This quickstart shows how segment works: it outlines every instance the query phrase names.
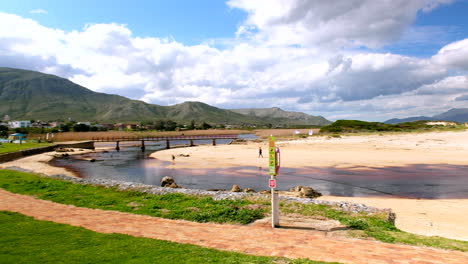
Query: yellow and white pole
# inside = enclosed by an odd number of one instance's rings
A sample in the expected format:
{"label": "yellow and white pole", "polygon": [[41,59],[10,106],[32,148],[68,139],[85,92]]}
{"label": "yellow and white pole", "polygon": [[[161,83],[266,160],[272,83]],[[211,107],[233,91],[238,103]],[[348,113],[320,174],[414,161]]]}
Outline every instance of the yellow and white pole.
{"label": "yellow and white pole", "polygon": [[276,148],[275,144],[276,138],[270,135],[269,142],[269,171],[270,177],[269,182],[269,186],[271,189],[271,204],[272,212],[271,210],[272,224],[272,228],[279,226],[279,211],[278,194],[275,189],[276,187],[276,178],[279,172],[280,164],[280,159],[279,161],[280,155],[279,148]]}

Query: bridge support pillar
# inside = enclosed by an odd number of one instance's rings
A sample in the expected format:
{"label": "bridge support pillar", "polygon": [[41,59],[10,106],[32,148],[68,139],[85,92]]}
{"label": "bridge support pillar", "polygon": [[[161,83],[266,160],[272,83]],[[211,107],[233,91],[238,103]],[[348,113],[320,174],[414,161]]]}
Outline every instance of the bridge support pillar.
{"label": "bridge support pillar", "polygon": [[213,139],[213,146],[216,146],[216,139]]}
{"label": "bridge support pillar", "polygon": [[141,143],[141,149],[143,153],[145,150],[145,145],[144,140],[141,141],[142,145]]}
{"label": "bridge support pillar", "polygon": [[115,148],[118,152],[120,150],[119,143],[119,141],[116,141],[116,148]]}
{"label": "bridge support pillar", "polygon": [[190,140],[190,147],[194,146],[194,144],[193,140]]}
{"label": "bridge support pillar", "polygon": [[170,140],[166,140],[166,149],[170,149]]}

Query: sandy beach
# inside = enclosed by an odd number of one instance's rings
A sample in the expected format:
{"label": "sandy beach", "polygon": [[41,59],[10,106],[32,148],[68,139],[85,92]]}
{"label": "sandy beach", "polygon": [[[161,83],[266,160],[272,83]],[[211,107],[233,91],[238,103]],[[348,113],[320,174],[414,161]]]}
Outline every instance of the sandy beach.
{"label": "sandy beach", "polygon": [[[400,166],[416,164],[435,164],[468,165],[468,131],[458,132],[371,135],[357,136],[345,136],[338,138],[323,136],[316,136],[294,141],[278,141],[277,146],[281,147],[282,167],[299,168],[306,166],[342,168]],[[348,201],[381,208],[391,208],[397,215],[396,223],[397,227],[405,231],[418,234],[434,236],[440,236],[468,241],[468,222],[465,215],[468,210],[468,199],[407,199],[380,197],[347,197],[323,196],[318,199],[333,201]],[[178,148],[160,151],[150,154],[154,158],[165,161],[172,161],[172,155],[176,155],[176,160],[169,166],[175,168],[214,168],[248,166],[267,168],[267,142],[257,143],[251,142],[246,144],[220,145],[214,146],[208,145],[186,148]],[[60,174],[74,176],[74,174],[62,168],[53,167],[48,164],[55,154],[62,153],[49,152],[1,164],[0,169],[14,166],[49,175]],[[258,147],[263,149],[263,158],[258,158]],[[74,154],[86,153],[86,150],[69,153]],[[182,158],[180,154],[190,155]]]}
{"label": "sandy beach", "polygon": [[83,149],[73,149],[73,152],[59,152],[53,151],[35,155],[4,163],[0,163],[0,169],[5,169],[9,167],[17,167],[37,173],[48,175],[54,175],[61,174],[66,175],[72,177],[77,177],[74,173],[69,171],[64,168],[52,166],[47,162],[51,161],[55,155],[60,155],[64,154],[73,155],[83,154],[93,152],[93,150]]}
{"label": "sandy beach", "polygon": [[[404,166],[418,164],[433,164],[468,165],[468,131],[462,132],[443,132],[352,136],[343,136],[339,138],[320,136],[291,141],[278,141],[277,145],[281,150],[282,167],[299,168],[307,166],[344,168],[369,167]],[[397,215],[396,226],[402,230],[418,234],[434,236],[440,236],[468,241],[468,222],[465,215],[468,210],[468,199],[410,199],[367,197],[344,197],[324,196],[319,199],[337,201],[347,201],[365,204],[381,208],[391,208]],[[166,150],[153,153],[151,156],[160,160],[171,161],[173,155],[177,157],[170,167],[176,168],[211,168],[244,166],[267,167],[267,142],[235,145],[201,146]],[[258,158],[258,147],[262,147],[264,158]],[[188,157],[179,157],[180,154],[190,155]]]}

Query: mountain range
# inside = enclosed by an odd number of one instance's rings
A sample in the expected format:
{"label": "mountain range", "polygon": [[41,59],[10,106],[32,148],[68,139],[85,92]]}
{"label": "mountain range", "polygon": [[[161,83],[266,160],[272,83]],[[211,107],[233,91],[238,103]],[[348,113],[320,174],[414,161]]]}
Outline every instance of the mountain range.
{"label": "mountain range", "polygon": [[79,121],[112,122],[133,122],[163,120],[171,120],[181,123],[188,123],[192,120],[199,122],[205,122],[213,124],[262,125],[327,125],[331,122],[320,116],[314,116],[298,112],[289,112],[277,108],[255,109],[222,109],[199,102],[189,102],[168,106],[163,106],[130,99],[121,96],[95,92],[63,78],[56,76],[33,71],[0,67],[0,118],[8,114],[12,120],[66,120],[71,119]]}
{"label": "mountain range", "polygon": [[385,121],[384,123],[391,124],[396,124],[400,123],[418,121],[422,120],[433,121],[450,121],[457,122],[461,123],[468,122],[468,108],[455,108],[448,110],[448,111],[431,117],[425,116],[410,117],[402,119],[400,119],[396,118]]}

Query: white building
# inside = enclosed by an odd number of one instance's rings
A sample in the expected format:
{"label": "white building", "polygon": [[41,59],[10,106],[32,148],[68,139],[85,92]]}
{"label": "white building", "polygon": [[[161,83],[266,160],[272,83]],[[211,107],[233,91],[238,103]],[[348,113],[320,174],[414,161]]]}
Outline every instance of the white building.
{"label": "white building", "polygon": [[31,127],[31,122],[29,121],[12,121],[8,122],[9,127],[12,128],[22,128]]}

